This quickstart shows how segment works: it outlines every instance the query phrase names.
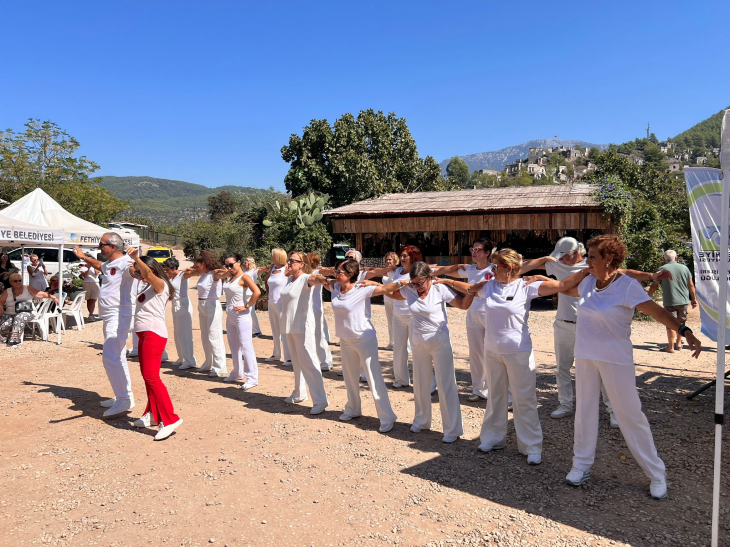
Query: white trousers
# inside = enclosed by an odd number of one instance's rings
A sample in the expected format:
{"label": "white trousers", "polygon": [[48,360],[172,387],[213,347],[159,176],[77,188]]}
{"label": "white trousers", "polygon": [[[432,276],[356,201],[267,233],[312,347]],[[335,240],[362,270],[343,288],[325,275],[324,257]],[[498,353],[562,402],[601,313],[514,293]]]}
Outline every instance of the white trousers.
{"label": "white trousers", "polygon": [[232,356],[233,368],[231,375],[236,378],[249,380],[258,384],[258,367],[252,339],[252,320],[250,310],[247,312],[237,312],[227,310],[226,328],[230,350]]}
{"label": "white trousers", "polygon": [[394,339],[393,322],[393,309],[394,305],[392,299],[388,297],[384,297],[384,302],[386,319],[387,323],[388,333],[388,345],[392,347]]}
{"label": "white trousers", "polygon": [[418,334],[412,335],[415,414],[413,424],[423,429],[431,428],[432,407],[431,398],[432,377],[434,372],[439,393],[439,402],[443,425],[443,436],[463,436],[463,424],[455,376],[453,352],[448,329],[444,329],[426,337]]}
{"label": "white trousers", "polygon": [[347,393],[346,413],[354,417],[361,415],[361,403],[359,377],[364,375],[371,390],[377,414],[381,424],[387,424],[394,423],[397,418],[391,406],[379,362],[377,337],[373,335],[359,338],[344,338],[340,339],[341,347],[342,365]]}
{"label": "white trousers", "polygon": [[177,311],[173,311],[172,317],[174,334],[174,341],[179,361],[197,367],[197,361],[194,352],[192,323],[193,317],[193,306],[192,302],[188,300],[187,305],[183,305],[181,309]]}
{"label": "white trousers", "polygon": [[541,454],[543,437],[537,409],[536,384],[536,373],[534,357],[532,350],[519,352],[512,354],[497,354],[485,349],[487,368],[487,381],[489,394],[480,435],[481,443],[504,444],[507,435],[508,423],[508,389],[512,396],[514,424],[519,452],[523,454]]}
{"label": "white trousers", "polygon": [[658,455],[648,421],[641,409],[641,403],[636,386],[635,369],[633,365],[621,365],[579,358],[576,361],[576,380],[577,406],[574,425],[575,429],[573,466],[585,472],[589,471],[595,459],[599,422],[599,409],[598,398],[601,382],[606,390],[611,401],[615,404],[614,413],[620,429],[632,455],[646,475],[651,480],[659,480],[665,478],[665,465]]}
{"label": "white trousers", "polygon": [[282,313],[282,308],[281,303],[273,303],[269,302],[269,313],[270,325],[272,330],[273,344],[273,351],[272,356],[278,359],[282,359],[282,355],[281,346],[283,346],[283,356],[285,361],[290,360],[290,353],[287,340],[282,326],[283,322]]}
{"label": "white trousers", "polygon": [[261,334],[258,318],[256,313],[255,304],[254,307],[250,310],[251,314],[252,324],[252,334],[255,335]]}
{"label": "white trousers", "polygon": [[[573,406],[575,400],[571,372],[574,361],[574,350],[576,337],[575,333],[576,327],[576,323],[568,323],[556,319],[553,325],[554,329],[554,346],[557,366],[556,379],[559,403],[563,405]],[[604,404],[608,412],[612,412],[612,406],[603,384],[601,388]]]}
{"label": "white trousers", "polygon": [[116,398],[134,401],[131,385],[131,381],[127,361],[127,340],[131,330],[132,316],[117,316],[103,320],[104,341],[102,355],[102,361]]}
{"label": "white trousers", "polygon": [[472,393],[486,399],[488,397],[487,380],[485,353],[485,324],[486,318],[485,311],[469,308],[466,317],[466,328],[469,351],[470,370],[472,381]]}
{"label": "white trousers", "polygon": [[400,383],[406,386],[410,385],[410,375],[408,367],[408,357],[409,341],[411,328],[410,323],[411,319],[411,315],[393,315],[393,370],[395,381]]}
{"label": "white trousers", "polygon": [[198,305],[199,319],[202,344],[204,349],[205,361],[201,368],[202,371],[210,370],[215,372],[220,376],[225,375],[227,370],[225,344],[223,338],[223,329],[222,320],[223,312],[219,300],[215,298],[210,298],[205,300],[199,300]]}
{"label": "white trousers", "polygon": [[326,321],[322,310],[314,310],[315,326],[315,341],[317,354],[320,364],[325,366],[327,368],[331,368],[333,363],[331,354],[328,343],[328,330]]}
{"label": "white trousers", "polygon": [[307,385],[314,405],[323,404],[328,406],[328,402],[322,376],[321,370],[317,356],[315,344],[314,333],[298,334],[287,333],[286,336],[293,366],[295,386],[291,397],[303,399],[307,396]]}

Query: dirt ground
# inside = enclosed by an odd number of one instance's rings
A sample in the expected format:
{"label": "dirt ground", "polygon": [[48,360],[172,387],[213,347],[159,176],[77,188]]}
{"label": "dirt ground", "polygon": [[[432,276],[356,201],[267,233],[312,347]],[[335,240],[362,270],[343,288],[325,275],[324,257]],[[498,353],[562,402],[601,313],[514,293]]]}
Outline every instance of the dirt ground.
{"label": "dirt ground", "polygon": [[[165,362],[161,373],[184,424],[166,442],[152,442],[155,431],[132,428],[132,420],[143,413],[146,398],[136,359],[130,365],[137,405],[128,417],[105,421],[99,402],[113,395],[101,363],[101,322],[89,323],[84,331],[68,330],[62,345],[30,340],[16,349],[0,348],[0,530],[0,545],[226,545],[230,546],[425,545],[573,546],[640,545],[702,546],[710,544],[714,391],[688,402],[686,395],[713,377],[715,352],[708,348],[696,362],[686,349],[672,356],[658,351],[665,341],[665,329],[653,322],[635,322],[633,334],[638,385],[660,455],[666,463],[670,485],[669,499],[657,503],[648,497],[648,482],[631,456],[619,431],[609,428],[607,415],[602,417],[596,464],[589,482],[575,489],[563,482],[572,462],[573,419],[553,420],[548,417],[557,404],[552,331],[554,312],[542,303],[530,316],[538,373],[538,404],[545,439],[542,465],[529,467],[518,453],[512,430],[505,450],[484,455],[476,450],[485,403],[467,403],[470,387],[464,311],[448,309],[466,435],[451,446],[442,443],[438,395],[433,395],[434,431],[408,432],[413,413],[413,391],[392,389],[392,352],[380,349],[381,364],[398,422],[391,432],[379,435],[371,394],[362,387],[364,417],[345,423],[338,420],[346,399],[343,379],[333,371],[324,375],[331,406],[320,416],[309,415],[310,400],[298,406],[283,403],[293,386],[291,368],[262,362],[272,351],[267,313],[258,312],[265,337],[254,340],[260,368],[260,387],[248,392],[201,373],[182,371]],[[729,502],[723,492],[720,545],[730,545]],[[372,306],[381,348],[388,342],[382,306]],[[197,318],[193,322],[197,358],[203,362]],[[698,312],[692,312],[689,325],[699,332]],[[337,371],[340,361],[339,347],[331,345]],[[326,303],[326,316],[334,332],[330,306]],[[167,350],[175,358],[174,342],[170,340]],[[728,472],[721,477],[727,492]]]}

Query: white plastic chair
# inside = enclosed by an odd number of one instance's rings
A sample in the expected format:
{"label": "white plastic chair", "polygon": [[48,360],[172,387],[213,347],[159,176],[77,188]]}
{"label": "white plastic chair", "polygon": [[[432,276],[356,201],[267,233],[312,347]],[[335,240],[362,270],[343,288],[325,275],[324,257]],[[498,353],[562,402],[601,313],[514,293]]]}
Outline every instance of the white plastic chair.
{"label": "white plastic chair", "polygon": [[[50,306],[53,301],[50,299],[43,299],[37,309],[33,313],[33,317],[26,325],[26,327],[32,327],[32,332],[31,334],[34,338],[37,328],[40,332],[43,341],[48,341],[48,321],[47,316]],[[24,339],[24,333],[21,333],[21,343]]]}
{"label": "white plastic chair", "polygon": [[73,316],[78,330],[83,330],[85,327],[85,323],[82,310],[85,300],[85,292],[80,292],[75,297],[69,308],[62,310],[64,329],[65,332],[65,316],[69,315]]}
{"label": "white plastic chair", "polygon": [[50,334],[51,329],[58,333],[60,328],[65,335],[65,321],[63,313],[64,312],[63,308],[65,301],[58,304],[53,311],[48,311],[44,317],[47,332]]}

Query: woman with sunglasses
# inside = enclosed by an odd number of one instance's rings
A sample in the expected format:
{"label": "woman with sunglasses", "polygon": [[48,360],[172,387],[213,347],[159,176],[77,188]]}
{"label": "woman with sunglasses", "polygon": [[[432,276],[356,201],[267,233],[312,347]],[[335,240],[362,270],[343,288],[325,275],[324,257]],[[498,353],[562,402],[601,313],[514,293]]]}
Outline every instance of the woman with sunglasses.
{"label": "woman with sunglasses", "polygon": [[179,370],[184,370],[197,367],[197,362],[194,352],[192,323],[193,319],[193,305],[188,294],[188,281],[183,272],[179,270],[179,262],[176,258],[172,257],[163,261],[162,266],[174,290],[171,303],[174,338],[175,345],[178,357],[177,361],[172,364],[179,365]]}
{"label": "woman with sunglasses", "polygon": [[434,373],[439,392],[439,401],[443,426],[443,443],[454,443],[463,433],[463,424],[455,376],[454,358],[449,334],[446,304],[462,309],[468,309],[474,296],[459,297],[443,283],[454,284],[453,280],[436,279],[434,272],[424,261],[412,263],[409,273],[409,280],[401,279],[384,287],[383,294],[404,303],[410,312],[413,365],[415,413],[411,429],[414,434],[431,427],[431,384]]}
{"label": "woman with sunglasses", "polygon": [[200,275],[197,285],[198,297],[198,309],[202,343],[205,355],[205,361],[201,367],[192,370],[203,372],[209,372],[209,377],[223,377],[227,376],[226,354],[222,331],[222,310],[219,299],[222,294],[222,285],[220,280],[215,280],[214,271],[220,268],[220,263],[210,251],[204,250],[194,257],[194,266],[184,271],[184,275],[187,279],[195,275]]}
{"label": "woman with sunglasses", "polygon": [[35,298],[51,298],[55,304],[59,303],[57,297],[45,291],[41,291],[33,287],[23,287],[22,282],[22,275],[17,272],[9,276],[11,288],[5,290],[0,297],[0,343],[5,343],[9,346],[19,345],[21,341],[21,335],[26,325],[33,317],[33,313],[28,311],[16,311],[16,303],[23,302],[30,302]]}
{"label": "woman with sunglasses", "polygon": [[281,361],[283,355],[283,365],[288,366],[292,365],[288,343],[284,330],[282,326],[284,321],[280,299],[282,290],[286,286],[288,279],[286,272],[287,255],[283,248],[274,248],[271,253],[271,264],[268,269],[268,275],[266,279],[266,286],[268,297],[268,310],[273,340],[273,353],[265,362]]}
{"label": "woman with sunglasses", "polygon": [[0,287],[4,287],[6,289],[12,286],[9,280],[11,274],[19,271],[19,269],[12,263],[8,254],[3,252],[4,253],[0,253]]}
{"label": "woman with sunglasses", "polygon": [[294,370],[294,389],[291,395],[284,400],[288,403],[298,403],[307,400],[307,385],[312,396],[313,404],[310,414],[320,414],[327,408],[328,402],[316,348],[315,335],[315,321],[312,302],[313,296],[312,286],[323,284],[324,277],[310,274],[312,271],[308,256],[304,253],[297,251],[291,251],[288,256],[286,273],[288,277],[288,283],[281,292],[280,299],[282,320],[282,331],[286,337]]}
{"label": "woman with sunglasses", "polygon": [[359,379],[363,374],[371,390],[380,424],[379,432],[384,433],[391,430],[397,418],[391,407],[379,362],[377,337],[375,329],[371,321],[371,298],[385,294],[385,285],[374,283],[363,286],[357,283],[360,274],[359,265],[355,260],[345,259],[337,262],[334,269],[335,281],[317,277],[313,282],[326,287],[332,293],[332,306],[335,318],[336,333],[340,340],[342,359],[342,367],[347,393],[347,402],[340,420],[347,421],[361,416],[361,403]]}
{"label": "woman with sunglasses", "polygon": [[234,382],[244,379],[243,390],[248,390],[258,386],[258,370],[256,356],[253,346],[251,311],[260,295],[260,290],[254,282],[242,269],[241,256],[236,253],[231,253],[224,258],[224,268],[215,271],[216,279],[224,280],[223,288],[226,298],[226,329],[233,362],[233,369],[228,377],[224,378],[224,382]]}
{"label": "woman with sunglasses", "polygon": [[[329,335],[328,326],[323,311],[322,288],[321,284],[313,287],[313,309],[315,321],[315,340],[319,362],[322,371],[330,371],[333,367],[333,362],[331,353],[329,347]],[[308,253],[313,275],[320,274],[321,259],[318,253]]]}
{"label": "woman with sunglasses", "polygon": [[133,331],[138,340],[138,350],[140,369],[146,388],[148,403],[142,417],[134,421],[133,426],[146,428],[159,425],[159,430],[154,439],[160,442],[168,437],[184,422],[175,412],[167,389],[160,377],[160,372],[163,352],[167,343],[168,335],[165,318],[165,307],[174,295],[174,290],[161,264],[149,256],[139,257],[139,250],[133,247],[127,247],[127,255],[134,260],[134,265],[130,270],[133,277],[140,282],[135,296],[135,307]]}

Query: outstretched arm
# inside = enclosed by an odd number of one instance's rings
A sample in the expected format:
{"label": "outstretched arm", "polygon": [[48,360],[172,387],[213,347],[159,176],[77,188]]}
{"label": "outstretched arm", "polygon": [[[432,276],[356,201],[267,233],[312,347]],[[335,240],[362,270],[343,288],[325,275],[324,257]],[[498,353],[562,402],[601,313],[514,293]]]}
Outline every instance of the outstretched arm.
{"label": "outstretched arm", "polygon": [[549,296],[560,292],[570,296],[578,296],[577,287],[582,280],[586,278],[589,274],[587,269],[585,269],[567,277],[561,281],[551,280],[543,281],[538,289],[538,296]]}
{"label": "outstretched arm", "polygon": [[87,265],[93,266],[96,270],[100,270],[102,263],[101,261],[91,258],[85,255],[79,246],[74,246],[73,252],[75,256],[81,260],[85,261]]}
{"label": "outstretched arm", "polygon": [[402,296],[399,290],[402,286],[408,283],[407,281],[400,281],[383,285],[383,284],[368,280],[364,280],[356,283],[361,286],[376,286],[375,290],[372,296],[386,296],[395,300],[405,300],[405,297]]}
{"label": "outstretched arm", "polygon": [[[474,295],[473,291],[469,291],[465,296],[457,295],[449,304],[454,307],[461,309],[468,309],[471,305],[473,301]],[[454,284],[458,282],[452,279],[436,278],[431,281],[435,284],[443,284],[450,288],[455,289]]]}
{"label": "outstretched arm", "polygon": [[523,261],[520,271],[521,274],[534,270],[541,269],[546,269],[545,264],[549,262],[558,262],[554,257],[548,255],[548,256]]}
{"label": "outstretched arm", "polygon": [[626,269],[617,269],[618,273],[632,278],[640,282],[651,281],[659,281],[663,279],[667,279],[672,280],[672,274],[667,270],[659,270],[654,273],[645,272],[636,270]]}
{"label": "outstretched arm", "polygon": [[143,262],[139,256],[139,250],[133,247],[128,247],[127,252],[128,256],[133,259],[135,263],[134,266],[139,272],[143,280],[153,287],[156,294],[162,293],[166,284],[164,280],[156,276],[148,266]]}
{"label": "outstretched arm", "polygon": [[[645,314],[650,316],[670,329],[678,332],[683,325],[665,309],[657,304],[652,300],[648,300],[635,307],[640,311]],[[687,342],[694,351],[692,356],[697,358],[702,350],[701,344],[691,331],[689,332],[685,331],[684,335]]]}

